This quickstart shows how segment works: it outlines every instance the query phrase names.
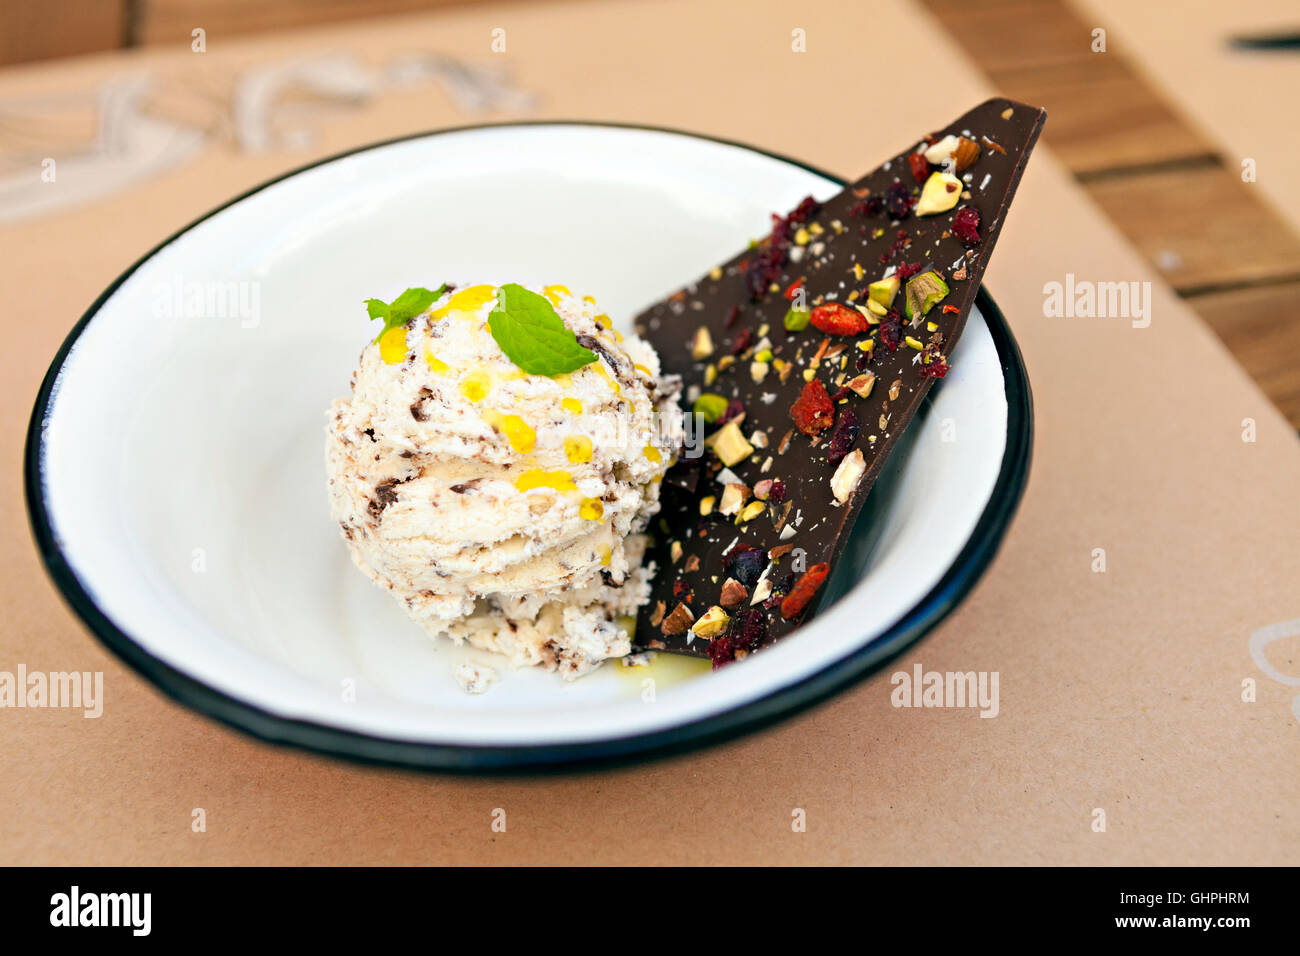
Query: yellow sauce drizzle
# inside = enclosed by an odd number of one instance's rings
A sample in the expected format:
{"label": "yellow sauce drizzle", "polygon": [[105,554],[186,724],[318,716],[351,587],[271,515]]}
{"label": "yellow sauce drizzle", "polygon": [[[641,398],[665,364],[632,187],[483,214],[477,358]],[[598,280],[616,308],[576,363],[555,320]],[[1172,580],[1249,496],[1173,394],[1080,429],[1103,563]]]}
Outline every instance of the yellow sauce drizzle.
{"label": "yellow sauce drizzle", "polygon": [[487,372],[477,371],[469,374],[460,382],[459,391],[471,402],[480,402],[489,394],[491,387],[491,377]]}
{"label": "yellow sauce drizzle", "polygon": [[406,342],[406,330],[404,326],[397,326],[386,331],[380,336],[379,343],[381,357],[387,364],[397,364],[403,361],[407,353]]}
{"label": "yellow sauce drizzle", "polygon": [[505,435],[512,449],[517,452],[523,454],[530,452],[534,447],[536,439],[536,432],[519,415],[503,415],[490,409],[483,412],[483,418],[497,431]]}
{"label": "yellow sauce drizzle", "polygon": [[475,312],[496,295],[496,287],[489,285],[479,285],[466,288],[457,292],[451,296],[447,303],[432,312],[430,317],[436,320],[440,320],[452,312],[471,313]]}
{"label": "yellow sauce drizzle", "polygon": [[563,492],[576,491],[576,486],[572,479],[567,472],[559,471],[546,471],[535,468],[525,472],[516,480],[515,485],[518,491],[525,492],[538,488],[548,488]]}
{"label": "yellow sauce drizzle", "polygon": [[569,461],[576,463],[585,463],[590,461],[592,457],[592,441],[584,435],[570,435],[564,439],[565,454]]}

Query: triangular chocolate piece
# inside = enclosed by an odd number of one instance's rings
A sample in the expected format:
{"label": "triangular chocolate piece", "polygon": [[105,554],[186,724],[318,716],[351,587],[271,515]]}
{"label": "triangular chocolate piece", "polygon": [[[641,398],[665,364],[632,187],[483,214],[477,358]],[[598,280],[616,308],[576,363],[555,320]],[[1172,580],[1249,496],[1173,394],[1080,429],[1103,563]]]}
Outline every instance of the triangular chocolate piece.
{"label": "triangular chocolate piece", "polygon": [[687,406],[705,414],[708,449],[690,449],[665,478],[650,557],[658,566],[650,600],[638,615],[637,645],[727,662],[786,636],[818,612],[821,572],[834,566],[882,464],[935,381],[947,373],[947,356],[963,329],[1006,212],[1047,114],[1041,109],[993,98],[917,143],[820,205],[808,198],[786,217],[774,217],[773,233],[636,317],[636,329],[660,353],[664,372],[683,376]]}

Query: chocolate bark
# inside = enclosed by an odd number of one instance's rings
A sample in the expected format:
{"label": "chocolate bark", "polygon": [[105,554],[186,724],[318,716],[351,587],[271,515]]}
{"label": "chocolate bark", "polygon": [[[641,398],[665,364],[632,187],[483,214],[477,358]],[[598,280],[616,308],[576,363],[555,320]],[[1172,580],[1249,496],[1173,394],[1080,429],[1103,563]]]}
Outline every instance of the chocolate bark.
{"label": "chocolate bark", "polygon": [[658,565],[650,600],[638,616],[636,642],[640,647],[712,658],[716,667],[783,638],[817,614],[822,582],[841,555],[848,534],[886,458],[935,381],[948,372],[947,356],[963,328],[1012,197],[1046,117],[1044,110],[993,98],[925,138],[821,204],[807,199],[786,216],[775,216],[772,233],[636,318],[637,331],[659,351],[665,373],[681,375],[710,447],[688,449],[666,476],[649,559]]}

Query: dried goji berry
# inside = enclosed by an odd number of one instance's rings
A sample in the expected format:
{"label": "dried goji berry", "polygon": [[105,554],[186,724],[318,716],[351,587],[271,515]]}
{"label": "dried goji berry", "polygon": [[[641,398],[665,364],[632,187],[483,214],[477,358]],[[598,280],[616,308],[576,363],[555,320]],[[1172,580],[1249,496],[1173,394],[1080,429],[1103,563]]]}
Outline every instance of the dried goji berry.
{"label": "dried goji berry", "polygon": [[856,335],[868,328],[867,320],[860,311],[837,302],[829,302],[815,307],[812,311],[810,317],[811,324],[820,331],[832,335]]}
{"label": "dried goji berry", "polygon": [[803,285],[805,281],[805,277],[801,277],[788,286],[783,295],[787,301],[792,301],[799,290]]}
{"label": "dried goji berry", "polygon": [[960,310],[957,306],[949,304],[942,305],[942,312],[946,314],[955,314],[960,312]]}
{"label": "dried goji berry", "polygon": [[917,183],[924,183],[929,175],[929,164],[922,154],[913,152],[908,155],[908,161],[913,176]]}
{"label": "dried goji berry", "polygon": [[793,619],[803,612],[829,573],[829,564],[822,562],[812,566],[803,574],[786,597],[781,601],[781,616],[787,620]]}
{"label": "dried goji berry", "polygon": [[822,383],[816,378],[805,385],[799,397],[793,404],[790,410],[791,417],[800,431],[814,438],[823,430],[834,425],[834,407]]}

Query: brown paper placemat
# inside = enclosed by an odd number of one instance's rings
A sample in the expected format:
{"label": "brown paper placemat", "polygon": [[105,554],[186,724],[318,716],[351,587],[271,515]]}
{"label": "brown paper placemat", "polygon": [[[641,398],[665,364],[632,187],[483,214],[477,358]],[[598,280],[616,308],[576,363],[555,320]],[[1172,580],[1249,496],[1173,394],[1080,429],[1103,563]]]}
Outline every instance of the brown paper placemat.
{"label": "brown paper placemat", "polygon": [[[65,609],[33,554],[21,497],[20,462],[27,413],[44,368],[77,316],[112,278],[161,237],[232,194],[314,156],[407,131],[473,121],[446,93],[421,86],[330,113],[310,151],[243,155],[221,138],[160,176],[106,199],[0,227],[0,274],[8,301],[2,328],[0,411],[4,440],[0,670],[104,670],[106,703],[97,721],[68,710],[0,710],[0,862],[83,863],[989,862],[1084,863],[1290,863],[1300,848],[1300,726],[1290,712],[1297,689],[1272,680],[1252,661],[1247,640],[1258,627],[1299,618],[1300,442],[1209,333],[1136,257],[1044,149],[1035,157],[986,282],[1018,335],[1035,389],[1038,429],[1033,472],[1022,510],[998,560],[965,604],[924,642],[876,677],[808,714],[731,745],[640,767],[546,778],[456,779],[363,768],[262,745],[172,704],[113,659]],[[515,82],[540,96],[537,116],[654,122],[749,141],[851,176],[920,130],[939,125],[990,91],[933,22],[905,3],[838,3],[792,13],[779,3],[637,2],[486,8],[230,45],[209,36],[208,51],[109,56],[0,74],[0,99],[79,89],[131,69],[221,92],[235,71],[325,48],[354,52],[373,65],[399,51],[439,49],[491,64],[491,29],[504,26]],[[992,720],[969,710],[893,709],[888,674],[917,664],[937,671],[998,671],[1002,711]],[[1045,318],[1043,284],[1069,275],[1091,281],[1151,281],[1152,322],[1144,329],[1125,319]],[[870,52],[875,38],[903,38],[918,54],[909,70],[894,70]],[[1277,670],[1300,675],[1300,637],[1268,648]],[[793,29],[806,31],[807,53],[791,52]],[[193,809],[206,810],[207,832],[191,832]],[[1242,419],[1256,421],[1256,442],[1242,442]],[[1257,681],[1257,701],[1242,701],[1244,679]],[[507,811],[506,833],[491,828],[495,808]],[[1097,548],[1108,558],[1105,574],[1091,570]],[[791,829],[795,810],[806,812],[806,833]],[[1095,809],[1106,811],[1106,832],[1094,831]]]}

